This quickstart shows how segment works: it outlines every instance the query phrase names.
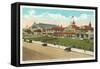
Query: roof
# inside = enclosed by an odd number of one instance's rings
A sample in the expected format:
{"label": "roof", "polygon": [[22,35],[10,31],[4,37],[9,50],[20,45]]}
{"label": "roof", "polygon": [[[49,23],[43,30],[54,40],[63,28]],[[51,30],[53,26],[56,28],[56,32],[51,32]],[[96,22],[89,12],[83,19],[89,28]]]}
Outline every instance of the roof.
{"label": "roof", "polygon": [[78,29],[80,28],[76,25],[74,24],[72,25],[71,26],[71,27],[77,30]]}
{"label": "roof", "polygon": [[34,30],[34,32],[42,32],[41,29],[36,29],[38,30]]}
{"label": "roof", "polygon": [[84,29],[87,30],[93,30],[93,27],[86,25],[84,25]]}
{"label": "roof", "polygon": [[58,27],[60,26],[51,28],[51,30],[59,31],[63,31],[65,29],[62,27]]}
{"label": "roof", "polygon": [[60,33],[61,35],[66,34],[71,34],[71,35],[76,33],[72,32],[55,32],[54,34],[58,35],[57,34],[59,35]]}

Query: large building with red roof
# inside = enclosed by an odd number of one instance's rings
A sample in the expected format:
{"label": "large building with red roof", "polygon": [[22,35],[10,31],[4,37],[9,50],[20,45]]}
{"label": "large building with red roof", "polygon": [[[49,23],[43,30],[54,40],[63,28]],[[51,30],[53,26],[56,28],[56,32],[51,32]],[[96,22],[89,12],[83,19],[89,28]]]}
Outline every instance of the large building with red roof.
{"label": "large building with red roof", "polygon": [[[44,24],[38,25],[34,26],[36,25],[31,26],[35,28],[34,29],[30,29],[34,32],[34,35],[39,36],[37,35],[42,36],[43,36],[47,35],[53,37],[54,36],[55,37],[62,38],[66,37],[67,38],[74,38],[87,39],[93,39],[94,33],[94,29],[91,24],[91,21],[88,25],[78,26],[77,23],[73,20],[70,25],[66,26],[67,27],[59,26],[55,26],[51,25],[51,27],[49,24],[49,26],[46,24],[42,25]],[[46,26],[47,26],[50,28],[42,28]]]}

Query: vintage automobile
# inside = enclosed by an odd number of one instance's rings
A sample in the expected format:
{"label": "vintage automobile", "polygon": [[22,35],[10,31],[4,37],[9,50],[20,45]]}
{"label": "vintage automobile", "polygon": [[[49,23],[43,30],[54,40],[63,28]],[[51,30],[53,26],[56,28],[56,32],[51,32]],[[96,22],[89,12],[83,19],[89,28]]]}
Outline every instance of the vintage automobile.
{"label": "vintage automobile", "polygon": [[42,46],[47,46],[47,43],[43,43]]}
{"label": "vintage automobile", "polygon": [[70,47],[66,47],[64,50],[67,52],[71,52],[71,47],[69,46]]}

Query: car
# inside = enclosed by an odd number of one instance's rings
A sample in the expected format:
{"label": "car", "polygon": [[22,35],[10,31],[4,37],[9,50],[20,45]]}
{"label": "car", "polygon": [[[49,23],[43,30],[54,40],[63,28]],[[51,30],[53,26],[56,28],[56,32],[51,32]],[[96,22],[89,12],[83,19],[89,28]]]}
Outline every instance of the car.
{"label": "car", "polygon": [[47,43],[43,43],[42,46],[47,46]]}
{"label": "car", "polygon": [[71,52],[71,47],[66,47],[64,50],[68,52]]}

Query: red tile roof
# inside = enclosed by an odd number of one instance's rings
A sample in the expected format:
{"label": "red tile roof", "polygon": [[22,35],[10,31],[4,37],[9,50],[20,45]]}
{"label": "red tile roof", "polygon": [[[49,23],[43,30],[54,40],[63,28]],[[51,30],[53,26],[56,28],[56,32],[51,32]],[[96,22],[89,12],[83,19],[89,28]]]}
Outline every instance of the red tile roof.
{"label": "red tile roof", "polygon": [[65,29],[62,27],[54,27],[50,29],[53,29],[51,30],[59,31],[63,31]]}
{"label": "red tile roof", "polygon": [[57,35],[62,34],[71,34],[71,35],[76,33],[72,32],[56,32],[53,34],[59,34]]}
{"label": "red tile roof", "polygon": [[42,32],[41,29],[36,29],[38,30],[34,30],[34,32]]}
{"label": "red tile roof", "polygon": [[93,27],[86,25],[83,26],[85,30],[93,30]]}
{"label": "red tile roof", "polygon": [[72,23],[71,27],[77,30],[80,28],[76,25],[74,24],[73,24]]}

